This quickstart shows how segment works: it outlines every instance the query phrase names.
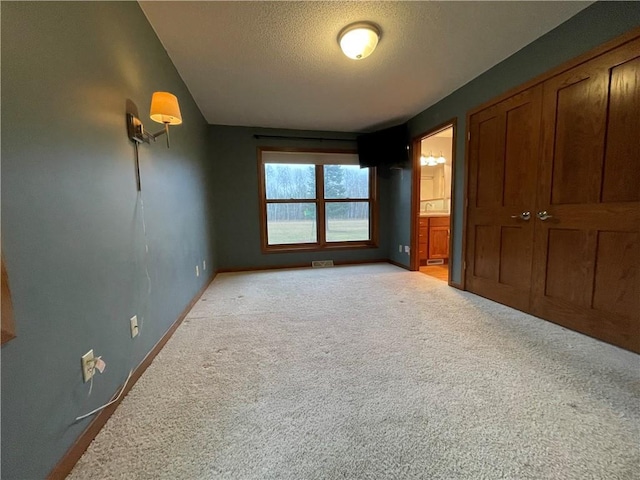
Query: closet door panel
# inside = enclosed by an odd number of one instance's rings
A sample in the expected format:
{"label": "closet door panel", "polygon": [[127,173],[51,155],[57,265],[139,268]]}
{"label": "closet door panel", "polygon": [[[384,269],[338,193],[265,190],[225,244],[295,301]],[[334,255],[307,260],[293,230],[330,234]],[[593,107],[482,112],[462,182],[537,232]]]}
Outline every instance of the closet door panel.
{"label": "closet door panel", "polygon": [[581,306],[587,306],[589,302],[588,295],[593,266],[589,260],[593,255],[593,246],[587,234],[583,231],[574,229],[550,228],[548,232],[548,246],[546,262],[546,271],[547,281],[545,285],[545,296]]}
{"label": "closet door panel", "polygon": [[475,250],[473,262],[473,276],[482,279],[494,282],[498,279],[498,269],[500,265],[499,251],[500,241],[498,228],[492,225],[477,225],[475,228],[475,237],[474,235]]}
{"label": "closet door panel", "polygon": [[530,272],[530,258],[532,253],[530,236],[526,230],[520,227],[509,226],[505,226],[501,228],[500,242],[499,283],[506,285],[511,285],[519,290],[524,291],[530,288],[531,279],[523,274],[523,272]]}
{"label": "closet door panel", "polygon": [[639,61],[640,41],[636,40],[544,82],[542,119],[543,143],[536,211],[532,293],[532,310],[534,314],[595,337],[640,352],[640,292],[638,285],[640,218],[639,176],[640,148]]}
{"label": "closet door panel", "polygon": [[476,191],[475,203],[476,207],[500,207],[503,181],[503,164],[502,159],[504,155],[504,116],[500,113],[485,120],[479,121],[476,129],[478,138],[478,149],[475,187]]}
{"label": "closet door panel", "polygon": [[531,111],[538,108],[528,102],[510,110],[506,114],[506,130],[504,166],[504,183],[503,206],[532,206],[532,200],[535,196],[536,176],[538,157],[537,147],[538,143],[531,135],[531,131],[539,131],[539,117],[533,117]]}
{"label": "closet door panel", "polygon": [[602,202],[640,202],[640,56],[614,67],[611,71],[611,89],[609,107],[609,113],[602,194]]}
{"label": "closet door panel", "polygon": [[577,78],[570,76],[558,82],[550,82],[550,87],[555,94],[555,98],[547,97],[545,107],[556,110],[553,163],[552,168],[551,204],[573,204],[594,203],[599,201],[600,176],[606,119],[607,78],[602,72],[586,72]]}
{"label": "closet door panel", "polygon": [[603,231],[599,232],[597,257],[598,261],[596,267],[593,300],[593,308],[600,311],[608,311],[631,318],[639,315],[637,300],[640,295],[640,234],[633,232],[615,232]]}

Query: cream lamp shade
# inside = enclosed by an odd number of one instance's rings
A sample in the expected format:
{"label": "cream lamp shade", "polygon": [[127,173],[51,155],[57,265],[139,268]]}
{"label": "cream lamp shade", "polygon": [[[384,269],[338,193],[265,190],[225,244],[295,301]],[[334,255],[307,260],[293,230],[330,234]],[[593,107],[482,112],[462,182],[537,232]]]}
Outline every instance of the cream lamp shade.
{"label": "cream lamp shade", "polygon": [[380,31],[378,27],[372,24],[365,22],[358,22],[345,27],[340,33],[338,39],[339,44],[344,54],[348,57],[357,60],[363,59],[369,56],[374,50],[378,43],[380,35]]}
{"label": "cream lamp shade", "polygon": [[177,97],[171,93],[165,92],[154,92],[152,98],[150,112],[150,118],[156,122],[171,125],[178,125],[182,123],[182,119]]}

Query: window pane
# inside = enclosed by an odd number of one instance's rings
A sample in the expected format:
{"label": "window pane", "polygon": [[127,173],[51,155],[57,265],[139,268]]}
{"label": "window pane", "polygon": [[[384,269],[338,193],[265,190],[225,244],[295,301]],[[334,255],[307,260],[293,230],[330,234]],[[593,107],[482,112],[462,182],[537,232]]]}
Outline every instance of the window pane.
{"label": "window pane", "polygon": [[369,202],[326,202],[326,238],[327,242],[353,241],[370,240],[369,213]]}
{"label": "window pane", "polygon": [[287,164],[275,164],[269,163],[264,165],[265,175],[266,199],[313,199],[316,197],[315,192],[315,167],[311,165]]}
{"label": "window pane", "polygon": [[267,205],[267,232],[269,245],[304,243],[317,243],[316,218],[316,205],[313,203],[280,203],[274,204],[272,203]]}
{"label": "window pane", "polygon": [[369,168],[362,169],[355,165],[324,165],[324,199],[342,199],[346,198],[361,199],[369,199]]}

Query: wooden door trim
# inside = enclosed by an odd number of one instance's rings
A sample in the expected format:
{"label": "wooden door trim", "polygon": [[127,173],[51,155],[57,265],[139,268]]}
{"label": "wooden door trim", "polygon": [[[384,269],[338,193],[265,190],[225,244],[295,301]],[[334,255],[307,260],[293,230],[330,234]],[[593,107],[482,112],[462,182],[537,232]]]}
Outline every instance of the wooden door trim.
{"label": "wooden door trim", "polygon": [[421,149],[420,143],[425,134],[421,134],[412,138],[411,144],[412,158],[412,179],[410,223],[410,271],[418,271],[420,262],[419,257],[419,228],[418,221],[419,199],[419,192],[420,176],[419,161]]}
{"label": "wooden door trim", "polygon": [[[448,285],[460,289],[464,289],[464,271],[462,267],[464,258],[464,250],[460,251],[460,282],[452,282],[452,261],[451,261],[454,243],[454,231],[455,221],[457,217],[456,186],[456,181],[457,177],[456,172],[457,159],[456,154],[456,150],[458,130],[457,117],[452,120],[453,131],[452,144],[452,157],[451,180],[451,201],[449,225],[450,232],[449,243],[449,253],[448,270],[449,268]],[[464,249],[465,239],[464,235],[465,231],[464,224],[466,212],[463,214],[462,233],[462,245]]]}
{"label": "wooden door trim", "polygon": [[487,101],[467,112],[467,122],[470,116],[493,105],[509,98],[549,79],[565,72],[610,51],[634,40],[640,36],[640,27],[636,27],[625,33],[572,59],[565,62],[560,65],[537,76],[530,80],[507,91],[502,94]]}
{"label": "wooden door trim", "polygon": [[[452,149],[451,196],[450,221],[450,229],[453,224],[455,211],[455,178],[457,127],[457,117],[454,117],[420,134],[413,137],[411,142],[412,152],[412,184],[411,203],[410,242],[410,271],[418,271],[420,266],[419,251],[419,229],[418,222],[419,200],[420,174],[420,142],[426,137],[430,136],[450,127],[453,128]],[[451,281],[451,268],[452,262],[448,261],[448,285],[462,289],[461,285]],[[451,258],[453,243],[453,235],[450,235],[449,244],[449,258]]]}

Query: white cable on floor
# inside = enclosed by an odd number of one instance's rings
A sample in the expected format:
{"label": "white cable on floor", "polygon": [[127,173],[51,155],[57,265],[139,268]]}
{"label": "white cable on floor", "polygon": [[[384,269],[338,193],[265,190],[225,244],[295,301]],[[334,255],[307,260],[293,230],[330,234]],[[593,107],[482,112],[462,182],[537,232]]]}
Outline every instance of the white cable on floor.
{"label": "white cable on floor", "polygon": [[78,421],[88,417],[100,411],[118,401],[125,390],[128,383],[132,375],[133,370],[130,370],[127,378],[124,384],[117,397],[106,404],[97,408],[86,414],[76,417],[75,421]]}
{"label": "white cable on floor", "polygon": [[[90,382],[90,386],[89,391],[87,397],[90,397],[92,392],[93,382],[95,375],[95,374],[91,376]],[[93,368],[95,369],[95,365]]]}

